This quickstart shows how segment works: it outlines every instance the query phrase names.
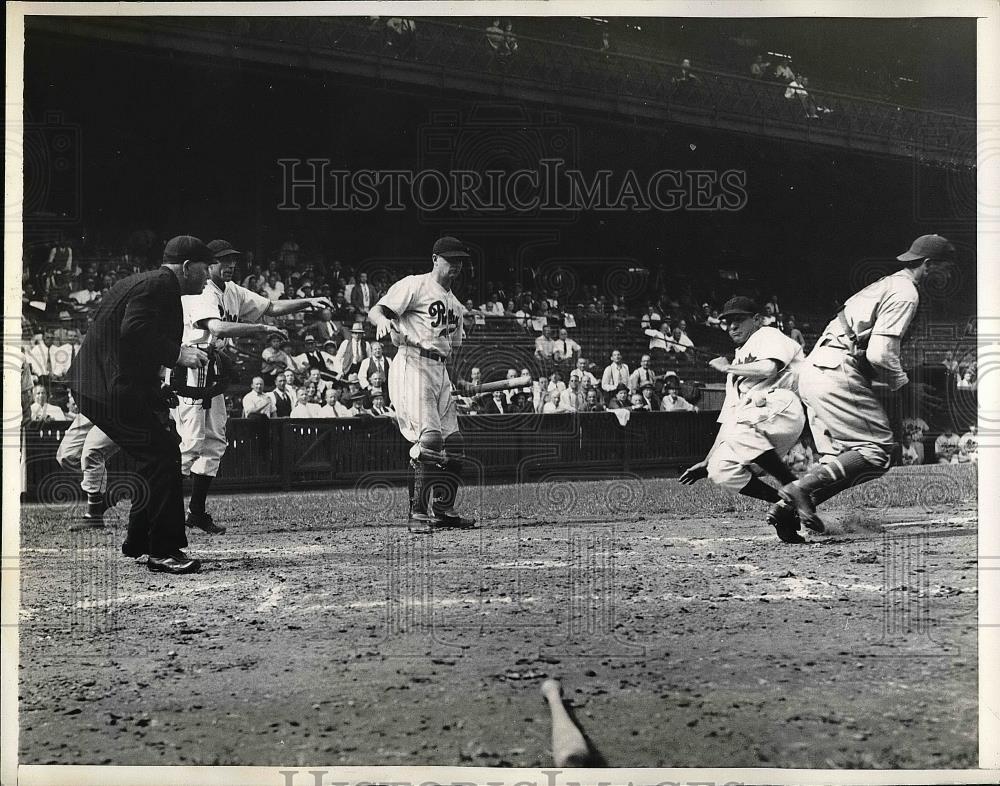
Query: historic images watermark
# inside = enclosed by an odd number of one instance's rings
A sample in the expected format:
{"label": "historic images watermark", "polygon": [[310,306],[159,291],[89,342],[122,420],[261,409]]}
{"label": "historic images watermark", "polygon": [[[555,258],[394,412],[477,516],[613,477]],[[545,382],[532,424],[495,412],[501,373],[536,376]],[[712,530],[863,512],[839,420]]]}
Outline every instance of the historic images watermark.
{"label": "historic images watermark", "polygon": [[577,211],[625,212],[630,211],[740,211],[748,202],[747,172],[740,170],[695,170],[659,169],[646,176],[631,169],[621,172],[603,168],[587,173],[567,166],[564,159],[541,159],[536,168],[494,169],[347,170],[334,168],[330,158],[283,158],[277,160],[282,182],[282,198],[276,208],[286,211],[376,211],[400,212],[413,209],[432,214],[444,211],[471,211],[481,214],[538,214]]}

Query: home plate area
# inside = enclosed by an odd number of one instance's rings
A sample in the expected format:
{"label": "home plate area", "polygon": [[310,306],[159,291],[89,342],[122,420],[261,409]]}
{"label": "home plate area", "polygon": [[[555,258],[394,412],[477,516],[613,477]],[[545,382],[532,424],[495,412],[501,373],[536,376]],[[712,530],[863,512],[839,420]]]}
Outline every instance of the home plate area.
{"label": "home plate area", "polygon": [[[417,536],[400,527],[404,490],[384,490],[384,499],[360,501],[350,490],[213,497],[210,509],[229,531],[218,537],[191,530],[189,551],[205,563],[201,574],[177,577],[155,574],[118,553],[128,502],[111,511],[105,532],[68,532],[69,507],[24,506],[21,541],[21,754],[23,763],[146,764],[552,766],[551,716],[539,690],[545,679],[559,679],[568,706],[605,764],[618,767],[973,767],[977,758],[977,523],[975,471],[895,470],[869,489],[852,489],[824,511],[829,531],[799,546],[781,544],[763,520],[764,506],[703,487],[685,487],[672,480],[639,478],[481,487],[463,491],[463,506],[480,520],[478,529]],[[932,500],[919,492],[937,483]]]}

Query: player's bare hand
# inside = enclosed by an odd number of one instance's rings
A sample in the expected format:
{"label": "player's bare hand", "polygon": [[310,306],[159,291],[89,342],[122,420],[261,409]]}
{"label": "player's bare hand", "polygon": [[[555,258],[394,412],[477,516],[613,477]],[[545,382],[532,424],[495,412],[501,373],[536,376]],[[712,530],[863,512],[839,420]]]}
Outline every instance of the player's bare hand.
{"label": "player's bare hand", "polygon": [[390,334],[393,328],[392,321],[384,317],[381,316],[374,319],[376,330],[376,339],[381,340]]}
{"label": "player's bare hand", "polygon": [[685,485],[691,485],[708,476],[707,461],[702,461],[693,465],[684,471],[679,478],[679,482]]}
{"label": "player's bare hand", "polygon": [[284,339],[287,338],[287,332],[283,329],[275,325],[262,324],[260,326],[261,330],[260,331],[262,335],[267,336],[277,335]]}
{"label": "player's bare hand", "polygon": [[325,308],[333,310],[334,307],[332,302],[327,297],[319,297],[315,298],[311,298],[307,299],[312,310],[320,310]]}
{"label": "player's bare hand", "polygon": [[208,360],[208,355],[203,351],[195,347],[185,346],[181,346],[177,361],[177,365],[188,368],[195,369],[206,367]]}
{"label": "player's bare hand", "polygon": [[711,368],[724,373],[728,372],[731,364],[729,360],[724,356],[719,356],[709,361],[708,364]]}

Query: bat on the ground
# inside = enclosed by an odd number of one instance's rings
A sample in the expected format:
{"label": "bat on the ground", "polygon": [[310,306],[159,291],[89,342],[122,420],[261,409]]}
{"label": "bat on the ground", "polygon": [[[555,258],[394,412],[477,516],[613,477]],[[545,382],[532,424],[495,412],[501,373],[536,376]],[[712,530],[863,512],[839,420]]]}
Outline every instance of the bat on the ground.
{"label": "bat on the ground", "polygon": [[451,393],[454,396],[470,396],[527,387],[531,385],[532,381],[531,376],[522,376],[516,378],[478,384],[474,385],[467,383],[458,382],[458,387],[453,389]]}
{"label": "bat on the ground", "polygon": [[559,681],[548,679],[541,684],[541,691],[549,705],[552,725],[552,749],[555,767],[574,767],[587,766],[591,759],[589,748],[583,734],[575,724],[564,706]]}

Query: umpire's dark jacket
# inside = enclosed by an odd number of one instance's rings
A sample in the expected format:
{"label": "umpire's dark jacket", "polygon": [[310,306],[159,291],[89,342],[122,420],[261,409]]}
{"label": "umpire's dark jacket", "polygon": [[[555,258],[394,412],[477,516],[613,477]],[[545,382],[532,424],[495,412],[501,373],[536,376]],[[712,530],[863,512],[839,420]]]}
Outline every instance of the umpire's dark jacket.
{"label": "umpire's dark jacket", "polygon": [[177,362],[183,330],[181,290],[177,277],[167,267],[131,276],[117,283],[101,301],[70,370],[71,387],[78,401],[82,398],[97,403],[114,406],[138,400],[152,403],[160,388],[159,373],[161,366],[172,368]]}

